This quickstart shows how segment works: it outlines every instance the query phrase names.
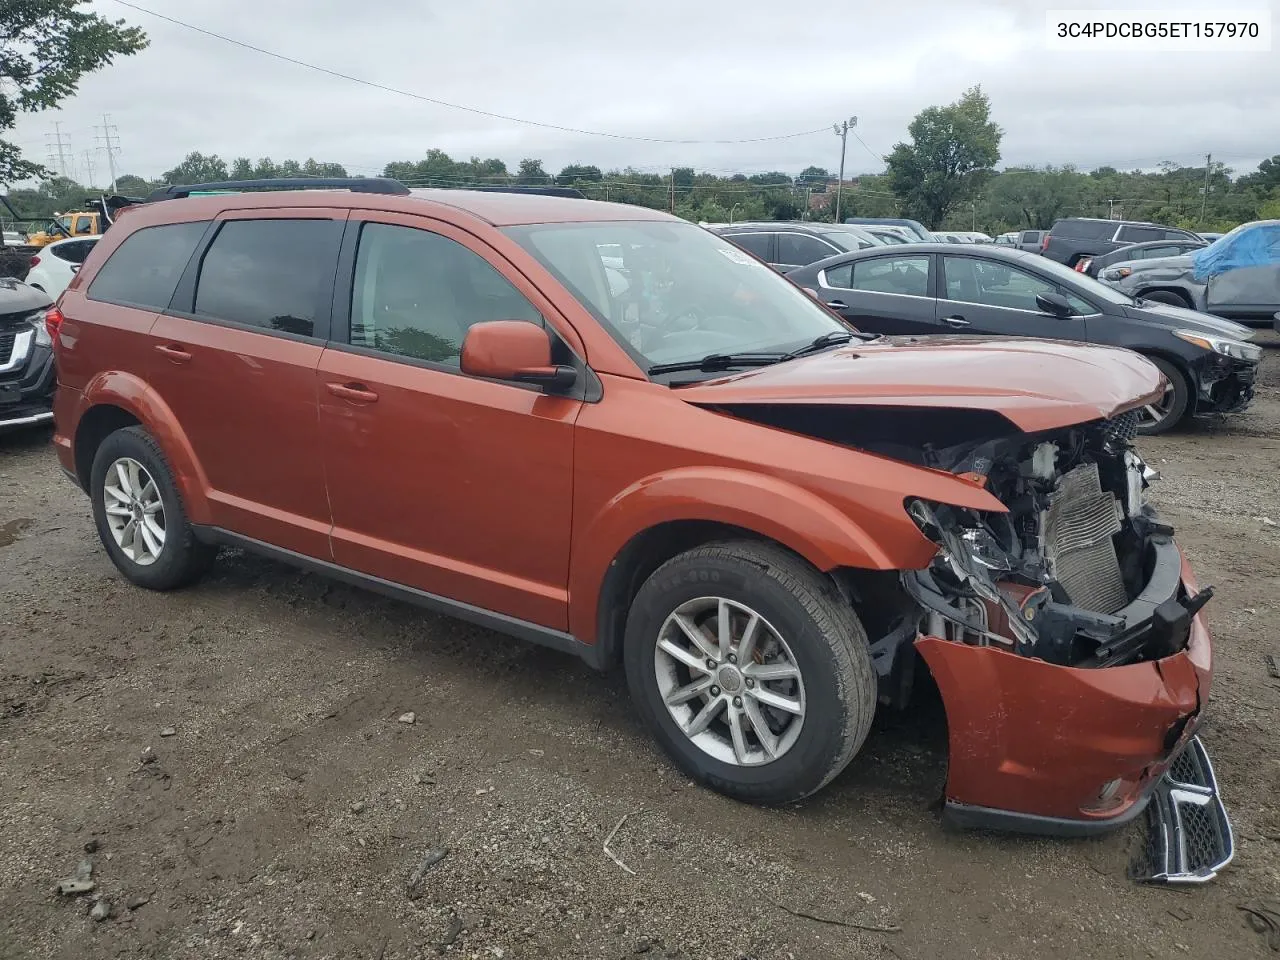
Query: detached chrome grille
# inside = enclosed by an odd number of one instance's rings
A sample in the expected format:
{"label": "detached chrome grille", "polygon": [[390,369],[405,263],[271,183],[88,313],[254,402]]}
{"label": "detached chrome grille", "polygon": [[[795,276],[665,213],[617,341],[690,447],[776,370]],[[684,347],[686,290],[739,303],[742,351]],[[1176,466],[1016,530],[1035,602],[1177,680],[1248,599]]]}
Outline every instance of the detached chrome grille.
{"label": "detached chrome grille", "polygon": [[1074,605],[1097,612],[1111,613],[1125,605],[1127,597],[1112,537],[1123,529],[1123,507],[1114,495],[1101,489],[1098,464],[1083,464],[1064,475],[1057,488],[1050,496],[1050,505],[1043,522],[1045,553],[1052,574],[1062,585]]}

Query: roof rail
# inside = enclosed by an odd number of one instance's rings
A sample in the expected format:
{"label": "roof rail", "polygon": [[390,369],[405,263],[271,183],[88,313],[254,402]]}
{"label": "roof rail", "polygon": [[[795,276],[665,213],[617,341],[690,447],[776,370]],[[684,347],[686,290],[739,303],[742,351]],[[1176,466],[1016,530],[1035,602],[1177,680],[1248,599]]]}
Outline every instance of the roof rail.
{"label": "roof rail", "polygon": [[158,188],[149,195],[148,202],[185,198],[192,193],[214,191],[227,191],[331,189],[344,189],[357,193],[396,195],[408,195],[410,190],[398,181],[390,178],[330,178],[297,177],[287,178],[229,181],[184,185],[174,185]]}
{"label": "roof rail", "polygon": [[461,188],[463,189],[484,192],[519,193],[582,199],[588,199],[585,194],[575,188],[559,186],[541,186],[504,185],[500,186],[474,186]]}

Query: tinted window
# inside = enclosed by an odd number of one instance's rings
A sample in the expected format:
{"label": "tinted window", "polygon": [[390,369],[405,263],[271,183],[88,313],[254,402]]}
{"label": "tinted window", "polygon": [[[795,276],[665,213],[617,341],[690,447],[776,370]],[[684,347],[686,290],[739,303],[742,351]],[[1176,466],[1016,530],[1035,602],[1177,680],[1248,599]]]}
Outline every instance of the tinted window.
{"label": "tinted window", "polygon": [[1042,239],[1042,231],[1023,231],[1018,238],[1018,243],[1030,243],[1039,244]]}
{"label": "tinted window", "polygon": [[772,234],[762,233],[739,233],[737,234],[726,234],[725,238],[745,250],[763,260],[769,261],[769,242]]}
{"label": "tinted window", "polygon": [[926,255],[910,257],[889,257],[858,261],[853,264],[852,275],[846,285],[853,289],[874,292],[921,296],[928,296],[928,281],[929,259]]}
{"label": "tinted window", "polygon": [[943,267],[945,282],[945,298],[952,301],[1033,311],[1040,311],[1035,302],[1038,295],[1058,292],[1056,285],[1005,264],[979,260],[975,258],[943,256]]}
{"label": "tinted window", "polygon": [[497,320],[523,320],[542,325],[542,317],[527,299],[489,263],[456,241],[424,230],[383,224],[367,224],[362,231],[358,250],[352,305],[350,343],[411,358],[459,366],[462,341],[470,325]]}
{"label": "tinted window", "polygon": [[207,220],[142,228],[128,236],[110,256],[90,284],[86,295],[91,299],[161,310],[167,308],[180,278],[207,226]]}
{"label": "tinted window", "polygon": [[341,225],[333,220],[310,220],[252,220],[230,221],[223,225],[203,258],[196,290],[194,313],[263,329],[313,336],[316,317],[331,286]]}
{"label": "tinted window", "polygon": [[1116,226],[1114,222],[1102,220],[1064,220],[1055,224],[1050,231],[1053,236],[1062,238],[1075,239],[1095,239],[1110,238],[1114,234]]}
{"label": "tinted window", "polygon": [[1161,239],[1169,240],[1182,241],[1193,239],[1188,232],[1179,230],[1164,230]]}
{"label": "tinted window", "polygon": [[1133,255],[1133,259],[1141,259],[1167,257],[1180,255],[1187,247],[1180,245],[1167,245],[1147,248],[1139,251],[1135,251]]}
{"label": "tinted window", "polygon": [[1158,228],[1132,225],[1126,225],[1120,229],[1117,239],[1121,242],[1128,243],[1135,243],[1161,240],[1166,239],[1166,231]]}
{"label": "tinted window", "polygon": [[[779,252],[777,262],[781,264],[794,265],[806,265],[841,252],[840,249],[815,237],[792,233],[779,233],[778,238]],[[851,245],[856,247],[856,242]]]}
{"label": "tinted window", "polygon": [[65,242],[50,248],[50,252],[59,259],[69,263],[82,264],[95,244],[97,240],[80,240]]}

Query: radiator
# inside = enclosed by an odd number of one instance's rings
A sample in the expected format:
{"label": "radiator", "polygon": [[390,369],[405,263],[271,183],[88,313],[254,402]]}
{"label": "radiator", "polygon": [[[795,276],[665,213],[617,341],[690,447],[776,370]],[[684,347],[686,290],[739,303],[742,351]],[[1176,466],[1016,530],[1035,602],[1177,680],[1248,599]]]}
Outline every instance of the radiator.
{"label": "radiator", "polygon": [[1097,464],[1085,464],[1075,468],[1062,477],[1058,487],[1049,497],[1050,505],[1043,518],[1045,554],[1050,574],[1062,584],[1072,604],[1095,612],[1112,613],[1124,606],[1128,600],[1112,536],[1122,530],[1124,513],[1121,503],[1114,495],[1101,489]]}

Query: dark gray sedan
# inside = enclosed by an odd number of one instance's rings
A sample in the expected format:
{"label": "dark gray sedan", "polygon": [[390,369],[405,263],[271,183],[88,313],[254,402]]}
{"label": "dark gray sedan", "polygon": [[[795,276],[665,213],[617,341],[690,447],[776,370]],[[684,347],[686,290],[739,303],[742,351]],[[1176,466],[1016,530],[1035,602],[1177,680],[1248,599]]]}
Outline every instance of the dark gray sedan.
{"label": "dark gray sedan", "polygon": [[895,335],[964,334],[1021,336],[1086,342],[1131,349],[1148,357],[1166,376],[1169,386],[1162,400],[1144,409],[1141,433],[1162,433],[1190,414],[1242,411],[1252,401],[1261,348],[1249,342],[1253,332],[1238,324],[1171,305],[1141,302],[1046,257],[994,245],[921,244],[869,249],[829,258],[788,273],[788,277],[862,331]]}

